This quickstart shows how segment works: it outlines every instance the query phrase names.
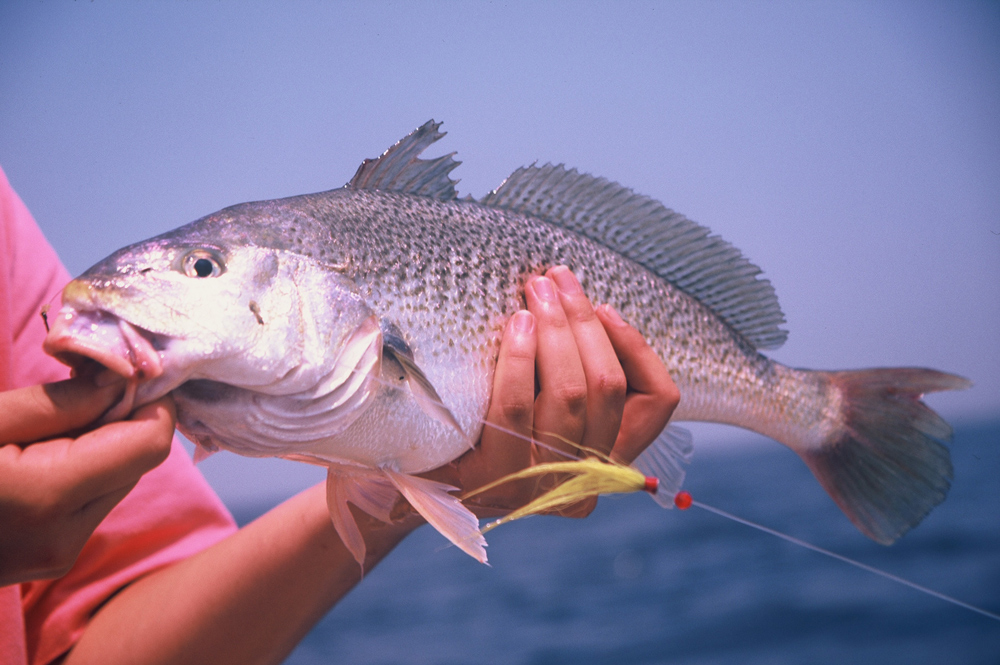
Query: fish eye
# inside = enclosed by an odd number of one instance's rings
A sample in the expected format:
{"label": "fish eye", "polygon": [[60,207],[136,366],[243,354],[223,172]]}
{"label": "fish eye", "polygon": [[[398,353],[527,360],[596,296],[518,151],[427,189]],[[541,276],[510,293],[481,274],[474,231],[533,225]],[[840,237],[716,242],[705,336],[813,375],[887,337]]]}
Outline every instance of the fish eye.
{"label": "fish eye", "polygon": [[196,249],[187,254],[184,258],[182,264],[183,271],[187,276],[198,278],[216,277],[220,275],[224,272],[224,268],[221,258],[212,251],[201,249]]}

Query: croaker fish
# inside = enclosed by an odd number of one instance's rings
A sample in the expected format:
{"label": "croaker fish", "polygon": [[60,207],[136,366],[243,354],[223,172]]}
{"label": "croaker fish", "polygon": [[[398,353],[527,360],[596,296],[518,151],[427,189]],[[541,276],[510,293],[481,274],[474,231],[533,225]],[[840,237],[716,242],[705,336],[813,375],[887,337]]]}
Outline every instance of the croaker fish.
{"label": "croaker fish", "polygon": [[[950,485],[949,426],[920,400],[926,392],[966,388],[966,379],[932,370],[912,368],[821,371],[788,368],[759,353],[785,342],[784,319],[771,285],[735,247],[660,203],[607,180],[554,165],[522,167],[480,200],[456,198],[453,154],[425,161],[417,156],[443,135],[431,120],[375,159],[365,160],[347,186],[332,191],[229,207],[172,231],[117,251],[66,286],[45,350],[73,367],[94,360],[131,379],[129,391],[112,418],[173,391],[180,429],[206,453],[222,448],[247,456],[281,456],[328,466],[327,502],[337,531],[360,563],[366,551],[347,502],[385,521],[399,492],[447,538],[482,562],[486,557],[477,521],[446,486],[415,476],[459,457],[478,439],[488,404],[501,333],[508,317],[522,306],[525,279],[559,263],[571,266],[591,300],[609,303],[641,331],[666,364],[683,397],[673,419],[733,424],[765,434],[797,452],[853,523],[870,538],[888,545],[912,527],[945,497]],[[636,464],[665,481],[668,498],[679,487],[691,440],[668,428]]]}

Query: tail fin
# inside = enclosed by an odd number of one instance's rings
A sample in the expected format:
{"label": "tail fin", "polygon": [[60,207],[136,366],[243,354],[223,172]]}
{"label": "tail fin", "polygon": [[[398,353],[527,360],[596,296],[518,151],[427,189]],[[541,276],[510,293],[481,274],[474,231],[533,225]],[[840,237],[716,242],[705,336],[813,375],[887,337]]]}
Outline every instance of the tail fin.
{"label": "tail fin", "polygon": [[949,451],[943,444],[951,440],[952,428],[920,400],[928,392],[969,388],[972,382],[957,376],[922,368],[883,368],[866,370],[830,372],[826,375],[841,392],[843,427],[820,447],[800,453],[814,474],[842,510],[864,534],[882,544],[889,545],[920,522],[948,493],[953,472]]}

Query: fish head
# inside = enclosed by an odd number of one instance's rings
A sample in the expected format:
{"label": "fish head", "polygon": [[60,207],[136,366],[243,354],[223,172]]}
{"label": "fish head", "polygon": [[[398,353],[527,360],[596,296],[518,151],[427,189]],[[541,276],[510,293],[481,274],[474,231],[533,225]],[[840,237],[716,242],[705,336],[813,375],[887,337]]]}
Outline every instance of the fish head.
{"label": "fish head", "polygon": [[348,385],[353,396],[368,394],[372,389],[358,381],[378,373],[382,344],[379,323],[350,278],[335,268],[285,248],[263,246],[247,241],[246,234],[205,233],[196,222],[176,231],[121,249],[70,282],[62,292],[62,308],[51,320],[44,350],[80,372],[97,363],[128,379],[135,392],[118,411],[122,414],[186,385],[198,387],[189,396],[201,400],[248,399],[247,395],[317,398]]}

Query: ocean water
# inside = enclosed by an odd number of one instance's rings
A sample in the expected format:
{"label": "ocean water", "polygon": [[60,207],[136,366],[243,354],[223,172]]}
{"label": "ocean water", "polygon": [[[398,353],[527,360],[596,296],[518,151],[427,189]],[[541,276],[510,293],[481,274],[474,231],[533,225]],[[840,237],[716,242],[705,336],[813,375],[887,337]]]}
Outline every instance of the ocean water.
{"label": "ocean water", "polygon": [[[489,534],[491,567],[475,563],[426,526],[414,533],[318,624],[288,659],[287,664],[616,664],[813,663],[1000,664],[1000,623],[699,509],[663,510],[643,495],[604,497],[594,514],[582,521],[538,516],[502,527]],[[873,544],[854,530],[795,455],[777,445],[694,457],[685,486],[696,499],[1000,614],[1000,422],[958,428],[952,448],[956,474],[950,496],[920,526],[890,548]],[[235,511],[242,520],[254,515],[252,506]]]}

